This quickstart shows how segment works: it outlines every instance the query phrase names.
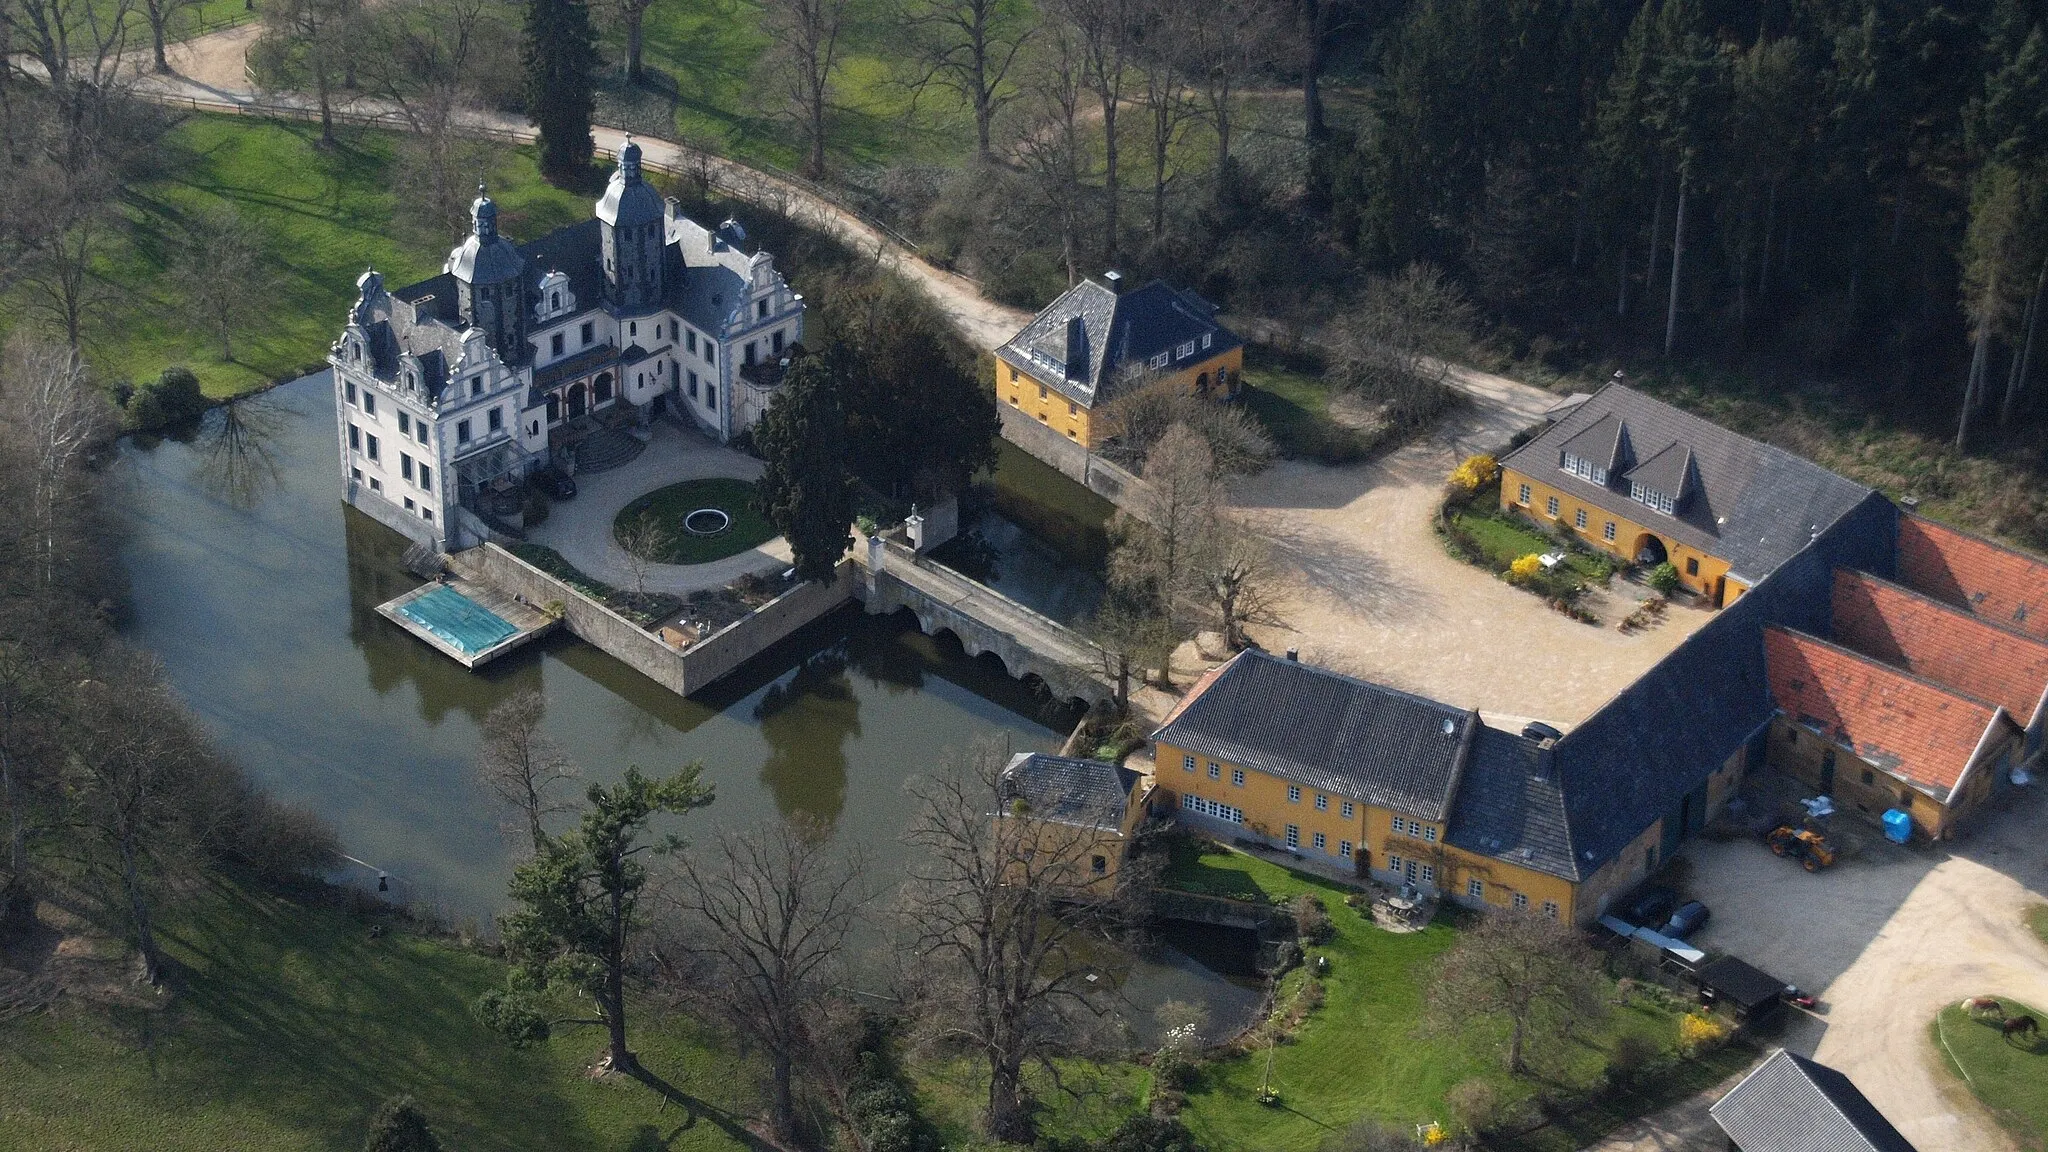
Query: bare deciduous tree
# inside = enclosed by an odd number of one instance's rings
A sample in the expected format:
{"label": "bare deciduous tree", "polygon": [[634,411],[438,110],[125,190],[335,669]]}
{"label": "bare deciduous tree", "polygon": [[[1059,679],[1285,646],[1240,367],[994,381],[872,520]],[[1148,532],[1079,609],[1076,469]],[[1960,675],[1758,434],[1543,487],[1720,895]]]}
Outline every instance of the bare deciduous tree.
{"label": "bare deciduous tree", "polygon": [[356,41],[354,30],[360,16],[361,0],[272,0],[261,10],[266,31],[250,53],[258,74],[271,84],[293,87],[310,82],[317,98],[321,127],[320,144],[325,148],[335,146],[332,111],[334,91],[339,81],[352,74]]}
{"label": "bare deciduous tree", "polygon": [[1449,373],[1449,358],[1464,351],[1470,340],[1476,314],[1455,283],[1430,264],[1411,264],[1395,275],[1371,279],[1363,300],[1331,331],[1329,342],[1335,384],[1383,404],[1388,422],[1409,429],[1438,416],[1454,399],[1443,384]]}
{"label": "bare deciduous tree", "polygon": [[516,29],[511,21],[495,18],[493,0],[422,0],[416,3],[371,7],[360,23],[359,71],[365,87],[396,106],[412,132],[400,145],[397,181],[401,205],[438,233],[462,228],[475,187],[496,174],[498,150],[487,140],[465,134],[469,117],[492,98],[503,100],[507,93],[486,90],[494,77],[518,71]]}
{"label": "bare deciduous tree", "polygon": [[1182,381],[1165,378],[1138,366],[1119,374],[1110,402],[1100,410],[1105,443],[1100,453],[1129,468],[1140,469],[1154,447],[1168,430],[1179,424],[1199,434],[1209,447],[1217,473],[1224,476],[1248,475],[1262,470],[1271,460],[1276,450],[1270,434],[1241,406],[1217,403],[1211,396],[1195,393]]}
{"label": "bare deciduous tree", "polygon": [[216,337],[222,362],[233,361],[233,333],[237,327],[260,319],[267,303],[272,276],[260,233],[230,205],[223,204],[196,211],[186,220],[186,235],[169,266],[171,284],[191,323]]}
{"label": "bare deciduous tree", "polygon": [[1204,115],[1216,135],[1216,186],[1219,196],[1229,186],[1237,90],[1271,56],[1279,23],[1279,0],[1204,0],[1189,6],[1183,70],[1201,98]]}
{"label": "bare deciduous tree", "polygon": [[92,387],[79,360],[66,350],[43,345],[17,343],[9,348],[0,380],[0,429],[6,433],[0,449],[18,486],[13,493],[21,508],[13,524],[17,580],[26,575],[27,584],[16,592],[46,604],[63,588],[76,589],[74,565],[92,565],[97,486],[87,478],[95,455],[111,441],[115,421],[104,395]]}
{"label": "bare deciduous tree", "polygon": [[1135,602],[1151,604],[1178,640],[1188,635],[1190,599],[1201,596],[1196,574],[1199,554],[1220,503],[1213,455],[1205,439],[1184,424],[1169,428],[1149,453],[1143,475],[1146,483],[1134,511],[1119,512],[1112,522],[1113,549],[1109,561],[1109,583],[1127,592]]}
{"label": "bare deciduous tree", "polygon": [[1428,996],[1425,1027],[1452,1032],[1482,1020],[1507,1025],[1504,1054],[1507,1069],[1514,1074],[1525,1071],[1528,1048],[1567,1039],[1579,1027],[1597,1022],[1606,1012],[1601,960],[1567,923],[1529,913],[1499,910],[1488,913],[1441,957]]}
{"label": "bare deciduous tree", "polygon": [[154,70],[159,74],[170,74],[172,70],[167,60],[166,47],[172,24],[186,11],[196,11],[200,0],[142,0],[143,9],[150,27]]}
{"label": "bare deciduous tree", "polygon": [[1182,46],[1189,7],[1196,0],[1141,0],[1140,70],[1152,172],[1150,240],[1156,246],[1163,242],[1172,157],[1197,109],[1189,98]]}
{"label": "bare deciduous tree", "polygon": [[1207,603],[1229,651],[1239,651],[1246,647],[1245,624],[1265,620],[1271,606],[1270,568],[1271,553],[1263,540],[1226,511],[1218,511],[1200,548],[1197,566]]}
{"label": "bare deciduous tree", "polygon": [[1058,1077],[1052,1059],[1087,1049],[1091,1033],[1108,1022],[1111,1010],[1110,982],[1092,960],[1091,946],[1117,934],[1129,912],[1123,902],[1132,884],[1105,899],[1071,900],[1079,892],[1104,895],[1091,873],[1089,856],[1102,849],[1086,820],[1036,821],[1004,782],[1005,752],[988,747],[973,754],[956,771],[910,786],[918,810],[904,838],[919,854],[910,867],[903,914],[910,933],[909,993],[927,1041],[965,1048],[980,1057],[989,1079],[982,1120],[988,1135],[1004,1141],[1030,1142],[1033,1125],[1022,1075],[1034,1063]]}
{"label": "bare deciduous tree", "polygon": [[1016,96],[1006,82],[1011,68],[1032,32],[1031,14],[1019,0],[912,0],[901,15],[901,23],[914,67],[911,85],[918,94],[935,85],[957,94],[972,107],[976,125],[977,159],[992,158],[992,127],[998,112]]}
{"label": "bare deciduous tree", "polygon": [[476,778],[490,793],[519,811],[536,853],[547,844],[546,821],[555,815],[576,810],[576,804],[559,796],[561,788],[578,778],[579,768],[570,756],[541,729],[546,703],[541,692],[526,689],[493,706],[485,720],[475,766]]}
{"label": "bare deciduous tree", "polygon": [[624,552],[636,595],[644,597],[647,593],[646,582],[652,568],[673,546],[674,534],[651,512],[644,512],[630,520],[625,526],[616,530],[617,541]]}
{"label": "bare deciduous tree", "polygon": [[824,174],[829,107],[851,0],[763,0],[763,26],[773,45],[766,60],[771,70],[770,84],[782,92],[806,142],[805,175],[816,177]]}
{"label": "bare deciduous tree", "polygon": [[826,1005],[832,971],[841,957],[854,918],[864,902],[861,862],[829,851],[830,827],[801,816],[744,834],[722,833],[707,859],[683,858],[677,899],[685,916],[672,935],[673,945],[657,949],[665,976],[687,999],[711,1010],[767,1053],[770,1077],[770,1123],[777,1139],[786,1143],[796,1137],[795,1083],[798,1066],[809,1058]]}
{"label": "bare deciduous tree", "polygon": [[1121,195],[1118,114],[1124,102],[1125,82],[1131,59],[1138,0],[1054,0],[1054,17],[1065,21],[1073,29],[1083,85],[1095,96],[1102,120],[1104,238],[1102,259],[1113,264],[1117,259],[1119,247],[1119,211]]}
{"label": "bare deciduous tree", "polygon": [[1026,174],[1041,212],[1056,222],[1069,285],[1077,283],[1080,276],[1079,236],[1085,209],[1084,176],[1088,158],[1080,127],[1080,106],[1084,95],[1082,50],[1077,37],[1067,25],[1055,22],[1043,28],[1029,67],[1028,100],[1030,113],[1012,150]]}

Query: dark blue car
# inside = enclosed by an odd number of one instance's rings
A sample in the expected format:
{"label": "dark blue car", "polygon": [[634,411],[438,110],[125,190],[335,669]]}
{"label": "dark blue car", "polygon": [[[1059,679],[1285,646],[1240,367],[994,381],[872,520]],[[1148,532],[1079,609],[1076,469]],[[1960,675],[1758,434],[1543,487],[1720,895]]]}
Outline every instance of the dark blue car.
{"label": "dark blue car", "polygon": [[1662,935],[1676,939],[1685,940],[1710,919],[1710,910],[1700,901],[1690,901],[1677,908],[1661,930]]}

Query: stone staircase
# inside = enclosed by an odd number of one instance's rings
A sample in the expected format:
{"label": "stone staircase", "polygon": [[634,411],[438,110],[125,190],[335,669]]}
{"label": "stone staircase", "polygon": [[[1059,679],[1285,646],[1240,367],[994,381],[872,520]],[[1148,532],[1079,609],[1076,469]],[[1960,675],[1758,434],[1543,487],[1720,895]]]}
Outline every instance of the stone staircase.
{"label": "stone staircase", "polygon": [[595,474],[622,466],[637,457],[646,447],[646,443],[623,429],[613,428],[594,433],[577,443],[573,450],[577,475]]}

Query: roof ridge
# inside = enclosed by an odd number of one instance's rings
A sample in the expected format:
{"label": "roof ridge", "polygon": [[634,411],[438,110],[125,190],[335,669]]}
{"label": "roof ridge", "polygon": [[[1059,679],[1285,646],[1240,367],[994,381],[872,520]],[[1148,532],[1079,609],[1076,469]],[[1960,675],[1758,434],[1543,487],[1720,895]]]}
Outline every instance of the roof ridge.
{"label": "roof ridge", "polygon": [[1779,631],[1794,637],[1811,641],[1835,652],[1891,675],[1918,683],[1922,686],[1954,698],[1986,709],[1995,714],[2003,712],[2010,718],[2010,713],[2000,704],[1986,700],[1949,685],[1945,685],[1838,643],[1782,624],[1771,623],[1765,625],[1765,631]]}
{"label": "roof ridge", "polygon": [[1259,648],[1248,648],[1231,659],[1231,664],[1248,655],[1255,655],[1275,665],[1291,665],[1318,675],[1326,676],[1387,694],[1404,698],[1462,714],[1478,715],[1476,709],[1464,708],[1413,692],[1356,676],[1323,666],[1276,656]]}
{"label": "roof ridge", "polygon": [[1986,547],[2043,567],[2048,567],[2048,555],[2042,555],[2011,545],[2006,544],[1983,534],[1923,515],[1915,510],[1902,509],[1902,518],[1931,525],[1938,529],[1969,539]]}
{"label": "roof ridge", "polygon": [[1836,568],[1837,574],[1846,574],[1870,581],[1924,603],[1947,614],[1982,626],[2004,635],[2048,650],[2048,637],[2037,636],[1932,595],[1906,584],[1857,568]]}

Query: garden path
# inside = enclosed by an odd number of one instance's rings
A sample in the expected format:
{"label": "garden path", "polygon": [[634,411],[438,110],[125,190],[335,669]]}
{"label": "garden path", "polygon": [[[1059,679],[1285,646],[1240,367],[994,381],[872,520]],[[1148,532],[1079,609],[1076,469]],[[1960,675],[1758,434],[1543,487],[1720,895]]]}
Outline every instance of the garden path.
{"label": "garden path", "polygon": [[[636,590],[636,565],[613,537],[612,526],[617,513],[638,496],[683,480],[719,477],[757,481],[764,467],[760,461],[658,419],[648,449],[626,465],[594,475],[577,477],[578,495],[554,505],[547,521],[527,533],[529,542],[552,547],[586,575],[625,590]],[[791,554],[785,539],[777,537],[758,547],[721,560],[695,565],[645,564],[645,592],[680,595],[721,588],[744,575],[782,571],[791,563]]]}

